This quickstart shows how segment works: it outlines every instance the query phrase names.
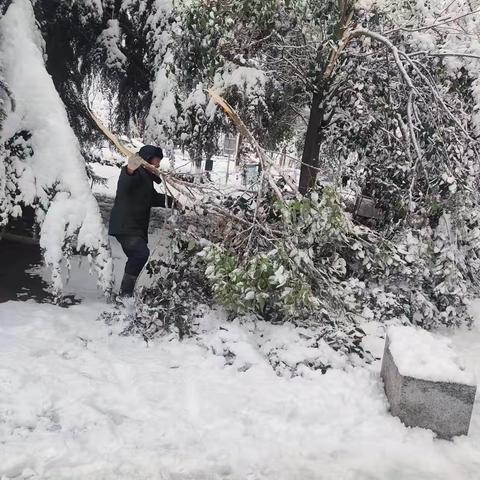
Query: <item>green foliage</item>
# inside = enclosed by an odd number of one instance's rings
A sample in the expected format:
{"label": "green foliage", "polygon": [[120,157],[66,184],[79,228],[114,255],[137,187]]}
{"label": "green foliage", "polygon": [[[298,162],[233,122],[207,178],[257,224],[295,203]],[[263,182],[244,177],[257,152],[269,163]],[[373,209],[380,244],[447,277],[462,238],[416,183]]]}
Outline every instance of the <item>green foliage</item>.
{"label": "green foliage", "polygon": [[222,17],[218,16],[216,5],[205,2],[195,1],[179,6],[175,16],[177,24],[177,29],[172,31],[172,40],[171,47],[174,60],[168,64],[168,72],[174,75],[179,83],[185,91],[193,90],[200,81],[207,85],[217,70],[223,65],[224,61],[217,51],[219,43],[224,34],[225,25],[222,21]]}
{"label": "green foliage", "polygon": [[272,242],[256,243],[251,239],[239,240],[240,233],[234,236],[233,244],[224,238],[204,248],[201,253],[206,278],[218,303],[234,314],[252,313],[271,321],[292,321],[309,324],[329,324],[334,321],[338,326],[355,324],[355,318],[362,316],[380,321],[395,320],[431,328],[440,325],[456,325],[470,321],[467,305],[470,292],[479,286],[477,273],[480,266],[480,217],[476,214],[468,216],[466,207],[457,211],[459,216],[443,214],[434,226],[423,224],[420,216],[416,226],[400,232],[388,242],[370,228],[354,223],[346,212],[337,192],[328,186],[320,192],[314,192],[310,198],[291,199],[280,205],[267,196],[261,207],[263,213],[269,204],[272,210],[264,217],[269,228],[283,230]]}
{"label": "green foliage", "polygon": [[30,132],[23,130],[16,133],[2,145],[2,166],[4,177],[0,182],[0,227],[6,225],[11,218],[21,217],[23,206],[30,204],[35,208],[39,208],[38,201],[35,197],[26,199],[21,187],[22,176],[27,169],[28,172],[31,168],[28,163],[33,154],[33,150],[30,142],[31,136]]}
{"label": "green foliage", "polygon": [[[265,216],[267,228],[281,225],[284,230],[275,240],[264,243],[255,239],[242,238],[243,223],[217,223],[211,218],[203,222],[194,217],[184,221],[196,222],[175,232],[168,254],[150,262],[148,269],[154,280],[152,287],[142,290],[136,316],[131,320],[125,333],[136,333],[148,340],[165,331],[175,331],[180,337],[191,334],[199,308],[203,305],[215,305],[223,307],[232,318],[246,316],[277,323],[288,321],[300,326],[315,327],[319,343],[322,339],[335,350],[363,358],[366,354],[361,343],[364,332],[357,327],[353,312],[358,313],[358,306],[346,269],[347,259],[361,263],[374,252],[364,241],[365,232],[351,224],[335,191],[327,187],[321,193],[308,198],[287,200],[284,204],[274,200],[267,194],[261,206]],[[242,206],[242,212],[237,212],[238,218],[251,218],[251,206],[246,201]]]}
{"label": "green foliage", "polygon": [[[278,224],[284,233],[266,248],[257,245],[253,251],[231,248],[225,242],[210,245],[204,248],[201,254],[205,265],[205,274],[219,303],[233,313],[255,313],[264,318],[276,321],[295,319],[299,321],[322,321],[349,315],[354,312],[352,295],[347,292],[349,275],[363,273],[366,268],[372,271],[383,267],[379,253],[381,249],[380,242],[370,244],[367,239],[367,232],[353,225],[343,209],[337,193],[332,188],[325,188],[321,194],[314,193],[310,198],[300,198],[289,200],[284,204],[274,203],[269,217],[272,224]],[[347,275],[347,264],[350,270]]]}
{"label": "green foliage", "polygon": [[268,320],[277,320],[309,311],[316,302],[308,283],[299,272],[295,271],[285,254],[277,250],[273,250],[267,253],[260,253],[248,258],[244,261],[232,253],[225,250],[219,246],[212,246],[207,248],[202,252],[202,256],[207,266],[205,274],[212,287],[216,300],[229,311],[236,314],[255,313]]}

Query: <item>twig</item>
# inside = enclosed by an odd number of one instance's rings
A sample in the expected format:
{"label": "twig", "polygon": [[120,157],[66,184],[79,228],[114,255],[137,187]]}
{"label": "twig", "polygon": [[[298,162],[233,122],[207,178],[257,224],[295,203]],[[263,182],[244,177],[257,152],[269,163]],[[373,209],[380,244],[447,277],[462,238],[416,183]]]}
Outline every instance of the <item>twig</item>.
{"label": "twig", "polygon": [[473,54],[461,52],[440,52],[419,51],[409,54],[410,58],[411,57],[423,55],[433,57],[449,57],[470,58],[480,60],[480,55]]}
{"label": "twig", "polygon": [[466,17],[480,13],[480,9],[467,12],[452,18],[453,17],[448,16],[443,18],[439,23],[438,18],[435,21],[428,25],[421,26],[416,28],[398,27],[389,31],[385,32],[385,35],[389,35],[396,32],[401,31],[409,33],[414,33],[426,30],[438,28],[438,27],[452,23],[462,19]]}

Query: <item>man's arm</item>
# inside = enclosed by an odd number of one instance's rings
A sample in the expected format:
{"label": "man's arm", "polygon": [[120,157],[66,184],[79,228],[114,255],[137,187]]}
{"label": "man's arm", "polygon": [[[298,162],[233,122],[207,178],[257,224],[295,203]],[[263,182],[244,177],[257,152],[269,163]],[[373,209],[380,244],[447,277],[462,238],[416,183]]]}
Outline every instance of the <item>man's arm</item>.
{"label": "man's arm", "polygon": [[133,155],[129,157],[127,166],[123,167],[122,170],[119,181],[119,188],[124,191],[128,191],[139,183],[141,176],[138,170],[140,166],[140,163],[138,159],[138,155]]}

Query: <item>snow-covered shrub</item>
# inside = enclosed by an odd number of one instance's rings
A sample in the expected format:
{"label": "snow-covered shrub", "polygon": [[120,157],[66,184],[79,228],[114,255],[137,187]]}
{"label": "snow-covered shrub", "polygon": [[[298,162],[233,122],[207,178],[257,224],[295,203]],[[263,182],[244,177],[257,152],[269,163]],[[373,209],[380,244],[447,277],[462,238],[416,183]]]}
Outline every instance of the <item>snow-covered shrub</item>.
{"label": "snow-covered shrub", "polygon": [[[0,163],[0,229],[5,226],[8,220],[8,215],[12,210],[10,192],[12,185],[7,180],[7,170],[10,166],[3,160],[6,156],[3,136],[0,136]],[[0,62],[0,135],[2,134],[4,127],[4,123],[8,116],[8,115],[15,107],[13,96],[2,74],[2,66]]]}
{"label": "snow-covered shrub", "polygon": [[207,266],[205,273],[208,280],[212,285],[217,301],[230,311],[237,313],[257,312],[264,318],[268,320],[276,320],[280,315],[280,320],[290,312],[295,315],[315,305],[315,299],[308,283],[296,272],[286,270],[284,265],[289,263],[283,252],[276,250],[265,253],[254,254],[244,262],[234,253],[230,252],[222,246],[214,245],[205,249],[202,253]]}
{"label": "snow-covered shrub", "polygon": [[[383,214],[383,218],[375,220],[358,219],[392,244],[401,263],[392,264],[382,279],[368,275],[357,285],[357,297],[362,300],[367,313],[381,319],[399,317],[429,328],[442,324],[451,325],[470,320],[466,306],[470,297],[478,293],[478,217],[480,210],[478,157],[480,152],[478,139],[475,133],[475,70],[467,67],[462,53],[469,55],[475,44],[463,49],[464,43],[469,35],[447,36],[443,34],[457,24],[448,23],[458,15],[465,14],[460,23],[465,32],[476,32],[477,28],[465,2],[441,2],[430,2],[422,9],[419,2],[401,2],[392,9],[390,4],[377,3],[379,7],[364,18],[372,32],[381,27],[390,32],[388,41],[397,51],[404,67],[403,71],[393,59],[393,53],[379,37],[366,35],[351,42],[336,73],[335,81],[342,87],[335,95],[335,104],[331,122],[325,126],[320,150],[323,170],[333,179],[345,174],[355,191],[372,199]],[[418,24],[435,22],[440,25],[436,29],[395,28],[399,21],[411,21],[413,12],[418,12]],[[436,54],[435,48],[452,48],[456,41],[456,58],[453,51]],[[444,16],[432,15],[434,11],[443,11]]]}
{"label": "snow-covered shrub", "polygon": [[411,301],[410,319],[416,324],[429,328],[442,324],[448,326],[457,325],[464,321],[468,323],[471,319],[468,312],[468,301],[474,293],[478,292],[479,280],[478,275],[480,247],[478,240],[480,223],[478,209],[470,212],[458,209],[454,215],[443,213],[434,229],[429,226],[402,234],[404,240],[399,246],[400,250],[405,249],[406,266],[401,275],[409,275],[417,279],[417,286],[411,280],[409,291],[403,291],[404,296],[410,295]]}
{"label": "snow-covered shrub", "polygon": [[28,131],[23,130],[15,134],[4,143],[2,150],[3,183],[1,208],[0,215],[0,226],[7,226],[9,219],[21,216],[22,212],[22,205],[30,205],[39,208],[34,197],[29,196],[28,183],[34,180],[29,163],[33,154],[33,151],[30,143],[31,135]]}
{"label": "snow-covered shrub", "polygon": [[429,329],[441,326],[457,326],[463,323],[469,324],[471,320],[468,308],[469,299],[478,292],[479,245],[478,240],[479,231],[478,214],[474,213],[469,219],[464,218],[460,212],[455,220],[448,214],[443,215],[435,228],[425,224],[401,230],[395,237],[388,241],[389,249],[384,252],[384,268],[376,272],[364,272],[360,275],[356,274],[348,280],[349,286],[363,317],[383,322],[393,320],[414,324]]}
{"label": "snow-covered shrub", "polygon": [[205,247],[201,253],[206,266],[205,272],[217,300],[228,310],[237,313],[255,313],[272,321],[292,320],[305,324],[321,323],[328,319],[353,322],[352,314],[359,309],[347,281],[353,276],[362,276],[366,272],[384,269],[381,240],[366,229],[354,225],[344,210],[337,194],[332,188],[326,186],[320,194],[315,193],[310,198],[287,199],[283,205],[267,196],[259,207],[256,203],[244,204],[244,217],[248,218],[254,215],[251,210],[258,208],[261,212],[262,230],[252,235],[252,228],[246,229],[240,225],[231,238]]}
{"label": "snow-covered shrub", "polygon": [[[179,338],[192,337],[200,344],[216,355],[223,356],[227,365],[234,365],[241,371],[247,370],[250,364],[243,356],[244,348],[236,343],[242,339],[231,335],[230,331],[241,328],[251,336],[258,349],[258,354],[265,357],[277,374],[288,376],[301,375],[305,368],[324,371],[332,367],[343,367],[349,362],[355,363],[372,360],[372,355],[364,349],[362,341],[366,333],[353,322],[337,321],[311,310],[312,317],[300,319],[300,315],[286,316],[277,315],[275,321],[265,313],[269,307],[246,304],[240,300],[236,303],[226,298],[222,299],[211,290],[216,284],[204,273],[213,266],[206,260],[205,249],[211,249],[202,242],[198,243],[179,231],[167,256],[148,265],[148,270],[155,279],[153,286],[141,290],[136,300],[135,312],[123,308],[102,314],[100,319],[109,323],[126,322],[123,335],[140,335],[148,342],[160,336],[173,335]],[[293,346],[285,343],[283,336],[276,338],[283,331],[292,337]],[[206,317],[213,316],[214,323],[220,324],[213,330]],[[267,284],[262,291],[276,295],[275,288],[269,288]],[[271,307],[272,316],[276,309]],[[207,320],[207,331],[204,325]]]}
{"label": "snow-covered shrub", "polygon": [[361,340],[365,333],[361,330],[348,332],[348,339],[333,325],[329,326],[324,325],[304,327],[291,323],[275,324],[249,316],[238,317],[228,323],[221,309],[214,310],[202,309],[202,316],[194,321],[195,341],[216,355],[224,357],[225,363],[242,372],[261,362],[268,362],[277,375],[288,377],[302,375],[310,370],[320,370],[323,374],[330,368],[343,368],[350,363],[355,364],[371,360],[372,356],[361,348]]}

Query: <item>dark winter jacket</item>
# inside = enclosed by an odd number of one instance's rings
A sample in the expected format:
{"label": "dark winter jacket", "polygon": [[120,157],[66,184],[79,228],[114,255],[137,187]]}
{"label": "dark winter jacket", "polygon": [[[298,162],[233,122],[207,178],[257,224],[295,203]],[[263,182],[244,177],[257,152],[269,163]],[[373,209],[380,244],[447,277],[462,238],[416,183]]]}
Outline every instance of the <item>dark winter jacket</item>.
{"label": "dark winter jacket", "polygon": [[139,168],[131,175],[127,173],[127,167],[123,167],[118,181],[117,190],[115,201],[111,212],[109,226],[109,234],[114,236],[119,235],[139,235],[148,241],[148,229],[151,207],[171,207],[173,203],[173,199],[166,195],[157,193],[154,188],[153,183],[160,183],[160,179],[143,168]]}

